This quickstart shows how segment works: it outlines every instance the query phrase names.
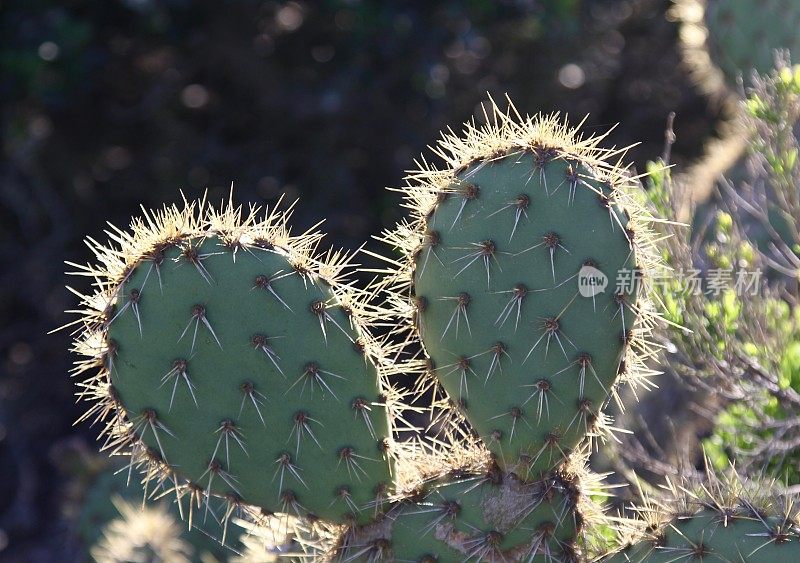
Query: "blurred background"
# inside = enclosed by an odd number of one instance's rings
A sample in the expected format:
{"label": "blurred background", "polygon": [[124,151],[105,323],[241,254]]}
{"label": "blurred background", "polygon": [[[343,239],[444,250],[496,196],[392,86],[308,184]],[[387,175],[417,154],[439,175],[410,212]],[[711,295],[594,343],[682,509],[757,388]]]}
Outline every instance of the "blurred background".
{"label": "blurred background", "polygon": [[667,114],[677,112],[672,162],[687,164],[713,134],[720,112],[695,90],[679,58],[676,26],[665,17],[669,0],[489,0],[394,2],[372,0],[276,1],[102,0],[0,0],[0,443],[0,561],[80,561],[64,509],[75,474],[94,449],[95,429],[72,425],[81,412],[74,399],[68,332],[47,333],[72,319],[62,311],[76,305],[65,284],[87,291],[86,278],[66,279],[64,260],[85,263],[93,258],[81,241],[85,235],[102,238],[106,220],[124,227],[140,205],[150,207],[196,197],[207,189],[212,202],[226,197],[232,183],[239,203],[273,204],[281,194],[301,200],[293,223],[301,230],[324,218],[329,244],[353,249],[400,217],[399,196],[384,189],[399,184],[417,156],[437,139],[438,131],[476,115],[488,94],[501,101],[507,92],[523,113],[561,111],[576,121],[587,114],[586,131],[599,133],[618,123],[609,143],[634,146],[629,157],[638,168],[662,153]]}

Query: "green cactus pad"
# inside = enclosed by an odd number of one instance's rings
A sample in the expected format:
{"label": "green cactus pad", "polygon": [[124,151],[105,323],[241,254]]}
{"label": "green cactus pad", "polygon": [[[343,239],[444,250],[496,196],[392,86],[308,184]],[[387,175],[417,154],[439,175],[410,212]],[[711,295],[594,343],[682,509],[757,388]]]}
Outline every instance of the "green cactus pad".
{"label": "green cactus pad", "polygon": [[716,97],[738,100],[741,89],[738,85],[741,76],[745,85],[749,85],[752,71],[765,74],[775,67],[775,49],[787,50],[796,57],[800,51],[800,35],[796,32],[800,24],[800,4],[791,0],[673,0],[675,5],[669,14],[680,23],[680,40],[684,59],[698,84],[702,89]]}
{"label": "green cactus pad", "polygon": [[[382,495],[390,482],[389,447],[390,433],[383,386],[376,365],[378,351],[364,328],[351,293],[335,284],[341,266],[334,255],[328,263],[312,258],[310,252],[319,236],[290,237],[281,214],[270,215],[260,224],[251,217],[242,222],[235,210],[207,211],[197,219],[189,206],[184,212],[166,210],[146,227],[134,221],[134,234],[116,237],[125,243],[121,252],[98,247],[98,256],[124,255],[122,264],[100,271],[111,282],[90,299],[98,325],[93,327],[91,314],[86,315],[87,330],[75,349],[95,358],[79,364],[78,372],[100,363],[101,374],[84,385],[84,394],[101,400],[87,414],[102,417],[115,411],[124,412],[107,425],[108,447],[132,453],[132,464],[146,463],[153,474],[176,479],[181,489],[206,502],[213,496],[223,498],[225,515],[236,515],[244,505],[254,505],[266,511],[315,515],[335,522],[368,521],[377,493]],[[87,344],[100,337],[99,352]]]}
{"label": "green cactus pad", "polygon": [[730,85],[735,87],[739,74],[748,82],[751,72],[768,73],[774,66],[774,50],[779,49],[787,49],[794,54],[800,53],[800,3],[790,0],[709,0],[706,9],[705,19],[708,30],[712,58],[721,69]]}
{"label": "green cactus pad", "polygon": [[381,407],[373,408],[380,395],[375,368],[367,361],[348,316],[325,281],[313,273],[297,271],[281,252],[260,250],[239,253],[235,260],[216,237],[189,241],[165,251],[158,276],[152,270],[154,262],[142,262],[132,273],[119,297],[109,335],[116,351],[110,380],[138,434],[169,465],[196,484],[222,495],[237,493],[245,502],[277,511],[292,511],[299,507],[331,520],[373,501],[376,487],[389,482],[388,465],[380,448],[388,434],[386,416]]}
{"label": "green cactus pad", "polygon": [[[637,233],[629,230],[627,214],[613,202],[613,188],[589,165],[545,146],[530,150],[517,150],[502,158],[476,162],[462,169],[439,193],[439,200],[425,220],[426,240],[416,254],[414,280],[420,337],[435,367],[435,375],[500,462],[513,465],[522,458],[535,476],[554,467],[583,439],[607,398],[619,371],[629,330],[633,327],[637,297],[635,286],[617,288],[618,274],[632,278],[637,264],[632,242]],[[592,296],[593,279],[607,283],[606,289]]]}
{"label": "green cactus pad", "polygon": [[765,479],[749,479],[739,474],[731,467],[720,473],[713,470],[707,458],[705,474],[701,480],[679,478],[675,480],[668,480],[657,498],[646,495],[642,507],[635,509],[639,518],[618,521],[618,549],[596,560],[606,563],[664,563],[676,561],[720,561],[728,563],[763,563],[800,561],[800,515],[797,495],[776,481]]}
{"label": "green cactus pad", "polygon": [[345,547],[342,558],[360,557],[365,561],[381,556],[384,560],[421,562],[430,561],[573,561],[576,557],[574,546],[583,522],[576,512],[577,489],[571,484],[556,478],[534,483],[524,484],[512,475],[495,470],[487,475],[450,477],[431,483],[411,499],[394,507],[383,520]]}
{"label": "green cactus pad", "polygon": [[743,512],[723,514],[716,510],[706,509],[693,515],[678,518],[665,529],[664,533],[651,541],[644,541],[629,547],[623,551],[603,560],[609,563],[666,563],[676,561],[708,561],[732,563],[767,563],[800,561],[800,529],[794,520],[755,513],[747,514]]}

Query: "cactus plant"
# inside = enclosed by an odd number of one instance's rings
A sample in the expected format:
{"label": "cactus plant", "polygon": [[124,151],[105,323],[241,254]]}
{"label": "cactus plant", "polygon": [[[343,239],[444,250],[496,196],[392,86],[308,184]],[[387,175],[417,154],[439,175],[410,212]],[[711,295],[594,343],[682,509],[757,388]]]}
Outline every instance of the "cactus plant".
{"label": "cactus plant", "polygon": [[102,531],[102,538],[91,550],[92,559],[98,563],[120,563],[128,561],[140,561],[148,563],[159,561],[172,561],[176,563],[191,563],[195,554],[193,546],[182,537],[183,524],[172,515],[164,505],[149,506],[141,509],[117,497],[112,499],[121,516],[107,524]]}
{"label": "cactus plant", "polygon": [[584,503],[579,476],[562,473],[541,481],[525,482],[512,475],[504,475],[497,467],[483,474],[472,474],[457,470],[420,488],[414,495],[395,505],[385,517],[374,525],[346,540],[342,548],[342,555],[345,560],[356,556],[381,554],[385,558],[397,561],[445,561],[463,559],[494,561],[542,560],[571,561],[577,558],[578,538],[583,526],[582,510],[577,506]]}
{"label": "cactus plant", "polygon": [[[78,272],[95,278],[96,292],[84,296],[75,351],[87,357],[76,364],[75,373],[100,370],[81,384],[81,396],[93,402],[83,419],[104,421],[105,448],[131,455],[129,469],[143,468],[145,493],[155,487],[175,490],[191,524],[198,506],[213,513],[212,499],[219,498],[224,531],[233,515],[260,519],[259,513],[287,513],[300,518],[298,541],[312,553],[352,560],[483,560],[575,561],[587,546],[583,525],[604,520],[591,498],[596,478],[584,469],[590,444],[610,423],[603,410],[621,383],[647,381],[648,334],[657,318],[649,301],[649,273],[658,260],[648,226],[651,218],[631,195],[638,180],[614,163],[625,151],[600,149],[601,137],[583,138],[555,116],[527,118],[493,105],[486,126],[467,125],[464,138],[446,135],[438,150],[449,166],[441,171],[424,165],[404,191],[415,218],[383,237],[406,251],[389,276],[362,293],[351,288],[340,275],[347,262],[337,254],[313,258],[319,234],[289,235],[286,215],[274,212],[260,220],[230,203],[216,210],[201,202],[146,215],[132,223],[131,232],[111,231],[113,247],[89,241],[101,265],[80,267]],[[416,430],[403,417],[408,408],[430,414],[439,436],[394,442],[401,430]],[[397,374],[419,375],[413,399],[389,382]],[[396,326],[380,345],[368,330],[380,323]],[[408,352],[421,345],[426,358]],[[365,294],[387,302],[376,306]]]}
{"label": "cactus plant", "polygon": [[800,37],[796,31],[800,21],[800,5],[789,0],[676,0],[671,15],[681,23],[680,36],[685,59],[698,83],[706,92],[720,96],[735,95],[740,76],[749,84],[751,72],[765,73],[774,67],[775,49],[786,49],[794,53],[800,53]]}
{"label": "cactus plant", "polygon": [[670,484],[661,499],[650,499],[639,511],[641,519],[639,530],[633,532],[634,539],[614,554],[602,559],[605,563],[665,563],[671,561],[714,561],[760,563],[776,561],[794,561],[800,559],[800,530],[795,495],[781,490],[777,483],[768,481],[748,481],[730,468],[720,476],[710,469],[701,482],[682,481]]}

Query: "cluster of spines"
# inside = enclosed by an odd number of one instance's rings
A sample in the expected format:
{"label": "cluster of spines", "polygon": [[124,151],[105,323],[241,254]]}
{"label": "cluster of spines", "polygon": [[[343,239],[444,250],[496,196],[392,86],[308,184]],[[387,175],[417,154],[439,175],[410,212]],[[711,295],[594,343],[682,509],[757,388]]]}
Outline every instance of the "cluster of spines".
{"label": "cluster of spines", "polygon": [[[382,348],[364,327],[378,317],[378,311],[365,304],[364,296],[345,282],[343,273],[350,265],[348,257],[334,251],[320,257],[315,250],[322,236],[311,229],[298,236],[291,235],[287,223],[293,209],[267,211],[262,219],[256,206],[246,212],[230,203],[217,210],[202,201],[152,212],[144,211],[142,218],[134,220],[128,232],[113,227],[107,233],[113,243],[107,246],[87,238],[87,242],[99,261],[94,265],[71,264],[77,274],[93,278],[93,292],[85,295],[78,293],[83,308],[77,311],[80,319],[66,326],[75,328],[74,352],[80,355],[72,374],[81,377],[78,397],[92,404],[80,420],[102,425],[103,449],[130,456],[129,475],[135,467],[145,473],[145,495],[154,489],[174,491],[183,512],[183,498],[189,499],[185,515],[191,525],[195,511],[203,506],[207,517],[213,496],[220,496],[222,517],[226,523],[235,516],[257,517],[261,510],[248,505],[236,491],[235,479],[226,469],[223,452],[237,447],[245,449],[241,433],[232,419],[219,422],[216,452],[207,468],[208,487],[184,479],[168,461],[160,439],[171,434],[154,409],[146,409],[137,415],[128,415],[111,380],[118,345],[108,335],[112,322],[125,312],[133,316],[141,328],[138,305],[144,287],[121,292],[137,266],[148,268],[145,280],[160,285],[165,251],[180,248],[179,257],[207,282],[210,274],[203,264],[207,256],[197,250],[198,242],[214,237],[221,241],[219,254],[229,253],[234,263],[238,253],[265,249],[284,255],[296,273],[313,283],[321,282],[336,295],[335,306],[342,308],[359,338],[349,339],[362,355],[377,367],[381,404],[375,407],[367,397],[346,406],[372,430],[367,410],[386,408],[398,429],[411,426],[406,421],[402,392],[390,385],[384,374],[388,364]],[[176,359],[162,378],[162,385],[169,385],[170,407],[179,385],[185,388],[188,399],[196,402],[188,359]],[[182,337],[195,340],[198,331],[207,331],[218,345],[222,346],[202,303],[193,308]],[[246,382],[241,384],[242,408],[253,408],[262,420],[263,393]],[[312,434],[313,417],[300,411],[295,418],[296,442]],[[293,492],[287,488],[282,494],[282,513],[306,514]],[[251,344],[279,369],[266,337],[254,335]],[[327,313],[328,303],[321,303],[316,313],[324,336],[327,327],[337,325]],[[346,466],[358,471],[357,453],[344,448],[339,453]],[[288,473],[298,476],[290,457],[276,460],[281,478]],[[217,477],[228,484],[228,494],[213,495],[210,482]],[[306,374],[322,386],[320,365],[309,365],[298,381]],[[259,287],[281,301],[266,279]],[[383,449],[384,456],[392,456],[389,437]]]}

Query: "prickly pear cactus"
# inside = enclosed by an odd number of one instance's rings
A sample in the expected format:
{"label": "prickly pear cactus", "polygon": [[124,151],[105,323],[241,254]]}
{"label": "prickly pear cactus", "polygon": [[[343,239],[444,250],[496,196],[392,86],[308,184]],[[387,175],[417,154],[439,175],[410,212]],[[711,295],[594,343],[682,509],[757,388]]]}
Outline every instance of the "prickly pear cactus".
{"label": "prickly pear cactus", "polygon": [[[185,519],[213,516],[224,524],[240,515],[257,528],[273,512],[294,517],[294,545],[311,560],[340,557],[347,561],[576,561],[587,555],[587,521],[602,530],[606,521],[591,496],[606,494],[585,469],[592,439],[608,428],[602,409],[615,396],[618,383],[646,378],[647,336],[655,318],[648,300],[650,271],[657,263],[646,215],[629,191],[637,180],[614,164],[624,152],[598,148],[602,137],[584,139],[554,116],[527,118],[494,107],[485,127],[468,124],[465,137],[446,136],[437,151],[448,162],[444,171],[424,166],[403,191],[415,218],[383,237],[406,252],[387,277],[360,294],[341,280],[346,261],[335,254],[313,257],[319,234],[289,235],[285,215],[273,212],[260,221],[230,204],[215,211],[201,202],[148,214],[133,222],[129,233],[113,230],[111,247],[89,240],[100,265],[77,268],[95,280],[95,293],[83,296],[74,350],[86,358],[76,363],[75,375],[98,372],[79,382],[82,397],[94,403],[82,419],[102,423],[106,450],[131,454],[129,469],[142,468],[145,492],[175,490]],[[419,375],[413,391],[402,391],[388,382],[395,376]],[[409,409],[430,418],[424,430],[404,414]],[[392,326],[379,345],[366,329]],[[400,432],[412,433],[412,440],[391,441]]]}
{"label": "prickly pear cactus", "polygon": [[413,175],[405,191],[409,207],[416,211],[416,222],[401,227],[386,239],[407,251],[406,282],[414,304],[412,322],[428,356],[428,367],[504,469],[514,470],[525,479],[535,478],[557,466],[588,434],[596,430],[602,406],[611,398],[618,374],[636,369],[628,351],[639,348],[638,337],[649,307],[641,293],[639,279],[652,259],[645,218],[626,194],[630,181],[624,172],[603,160],[613,154],[597,148],[598,139],[583,140],[554,117],[517,119],[494,108],[493,123],[480,129],[468,124],[465,138],[446,136],[438,148],[448,165],[446,170],[425,169]]}
{"label": "prickly pear cactus", "polygon": [[208,504],[212,495],[220,497],[227,517],[254,505],[268,511],[315,515],[334,521],[367,520],[371,506],[390,484],[389,451],[390,429],[377,362],[380,354],[359,321],[357,300],[337,281],[344,263],[334,255],[327,262],[311,256],[319,235],[289,236],[284,216],[275,212],[258,221],[254,209],[243,218],[241,208],[208,209],[202,201],[181,211],[171,207],[134,222],[132,233],[115,232],[112,236],[119,246],[110,248],[91,242],[103,265],[82,270],[98,278],[97,294],[85,297],[84,331],[77,338],[76,350],[89,356],[77,371],[97,366],[101,373],[84,384],[84,396],[97,401],[86,416],[105,418],[106,448],[132,453],[131,465],[144,464],[154,480],[175,479],[177,488],[194,500],[189,506]]}
{"label": "prickly pear cactus", "polygon": [[680,38],[684,51],[684,56],[700,85],[709,93],[737,92],[737,83],[740,75],[748,84],[752,70],[765,74],[774,67],[774,50],[785,49],[796,55],[800,52],[800,35],[796,32],[800,24],[800,4],[791,0],[676,0],[672,15],[681,22]]}
{"label": "prickly pear cactus", "polygon": [[722,561],[730,563],[768,563],[800,560],[800,532],[797,496],[781,489],[773,482],[752,482],[730,471],[719,476],[709,469],[704,481],[669,483],[664,498],[646,500],[644,507],[638,510],[641,519],[639,529],[625,547],[601,560],[608,563],[664,563],[676,561]]}
{"label": "prickly pear cactus", "polygon": [[738,508],[735,512],[727,514],[715,509],[704,509],[692,515],[679,517],[656,537],[633,546],[609,559],[608,562],[663,563],[683,560],[690,561],[712,561],[760,563],[773,563],[779,561],[800,561],[800,530],[795,522],[778,516],[764,516],[755,511]]}
{"label": "prickly pear cactus", "polygon": [[786,49],[795,53],[800,52],[800,36],[797,32],[800,21],[800,4],[789,0],[710,0],[707,5],[705,19],[712,47],[712,56],[722,70],[729,82],[734,83],[738,74],[748,75],[752,70],[765,74],[774,67],[774,49]]}

